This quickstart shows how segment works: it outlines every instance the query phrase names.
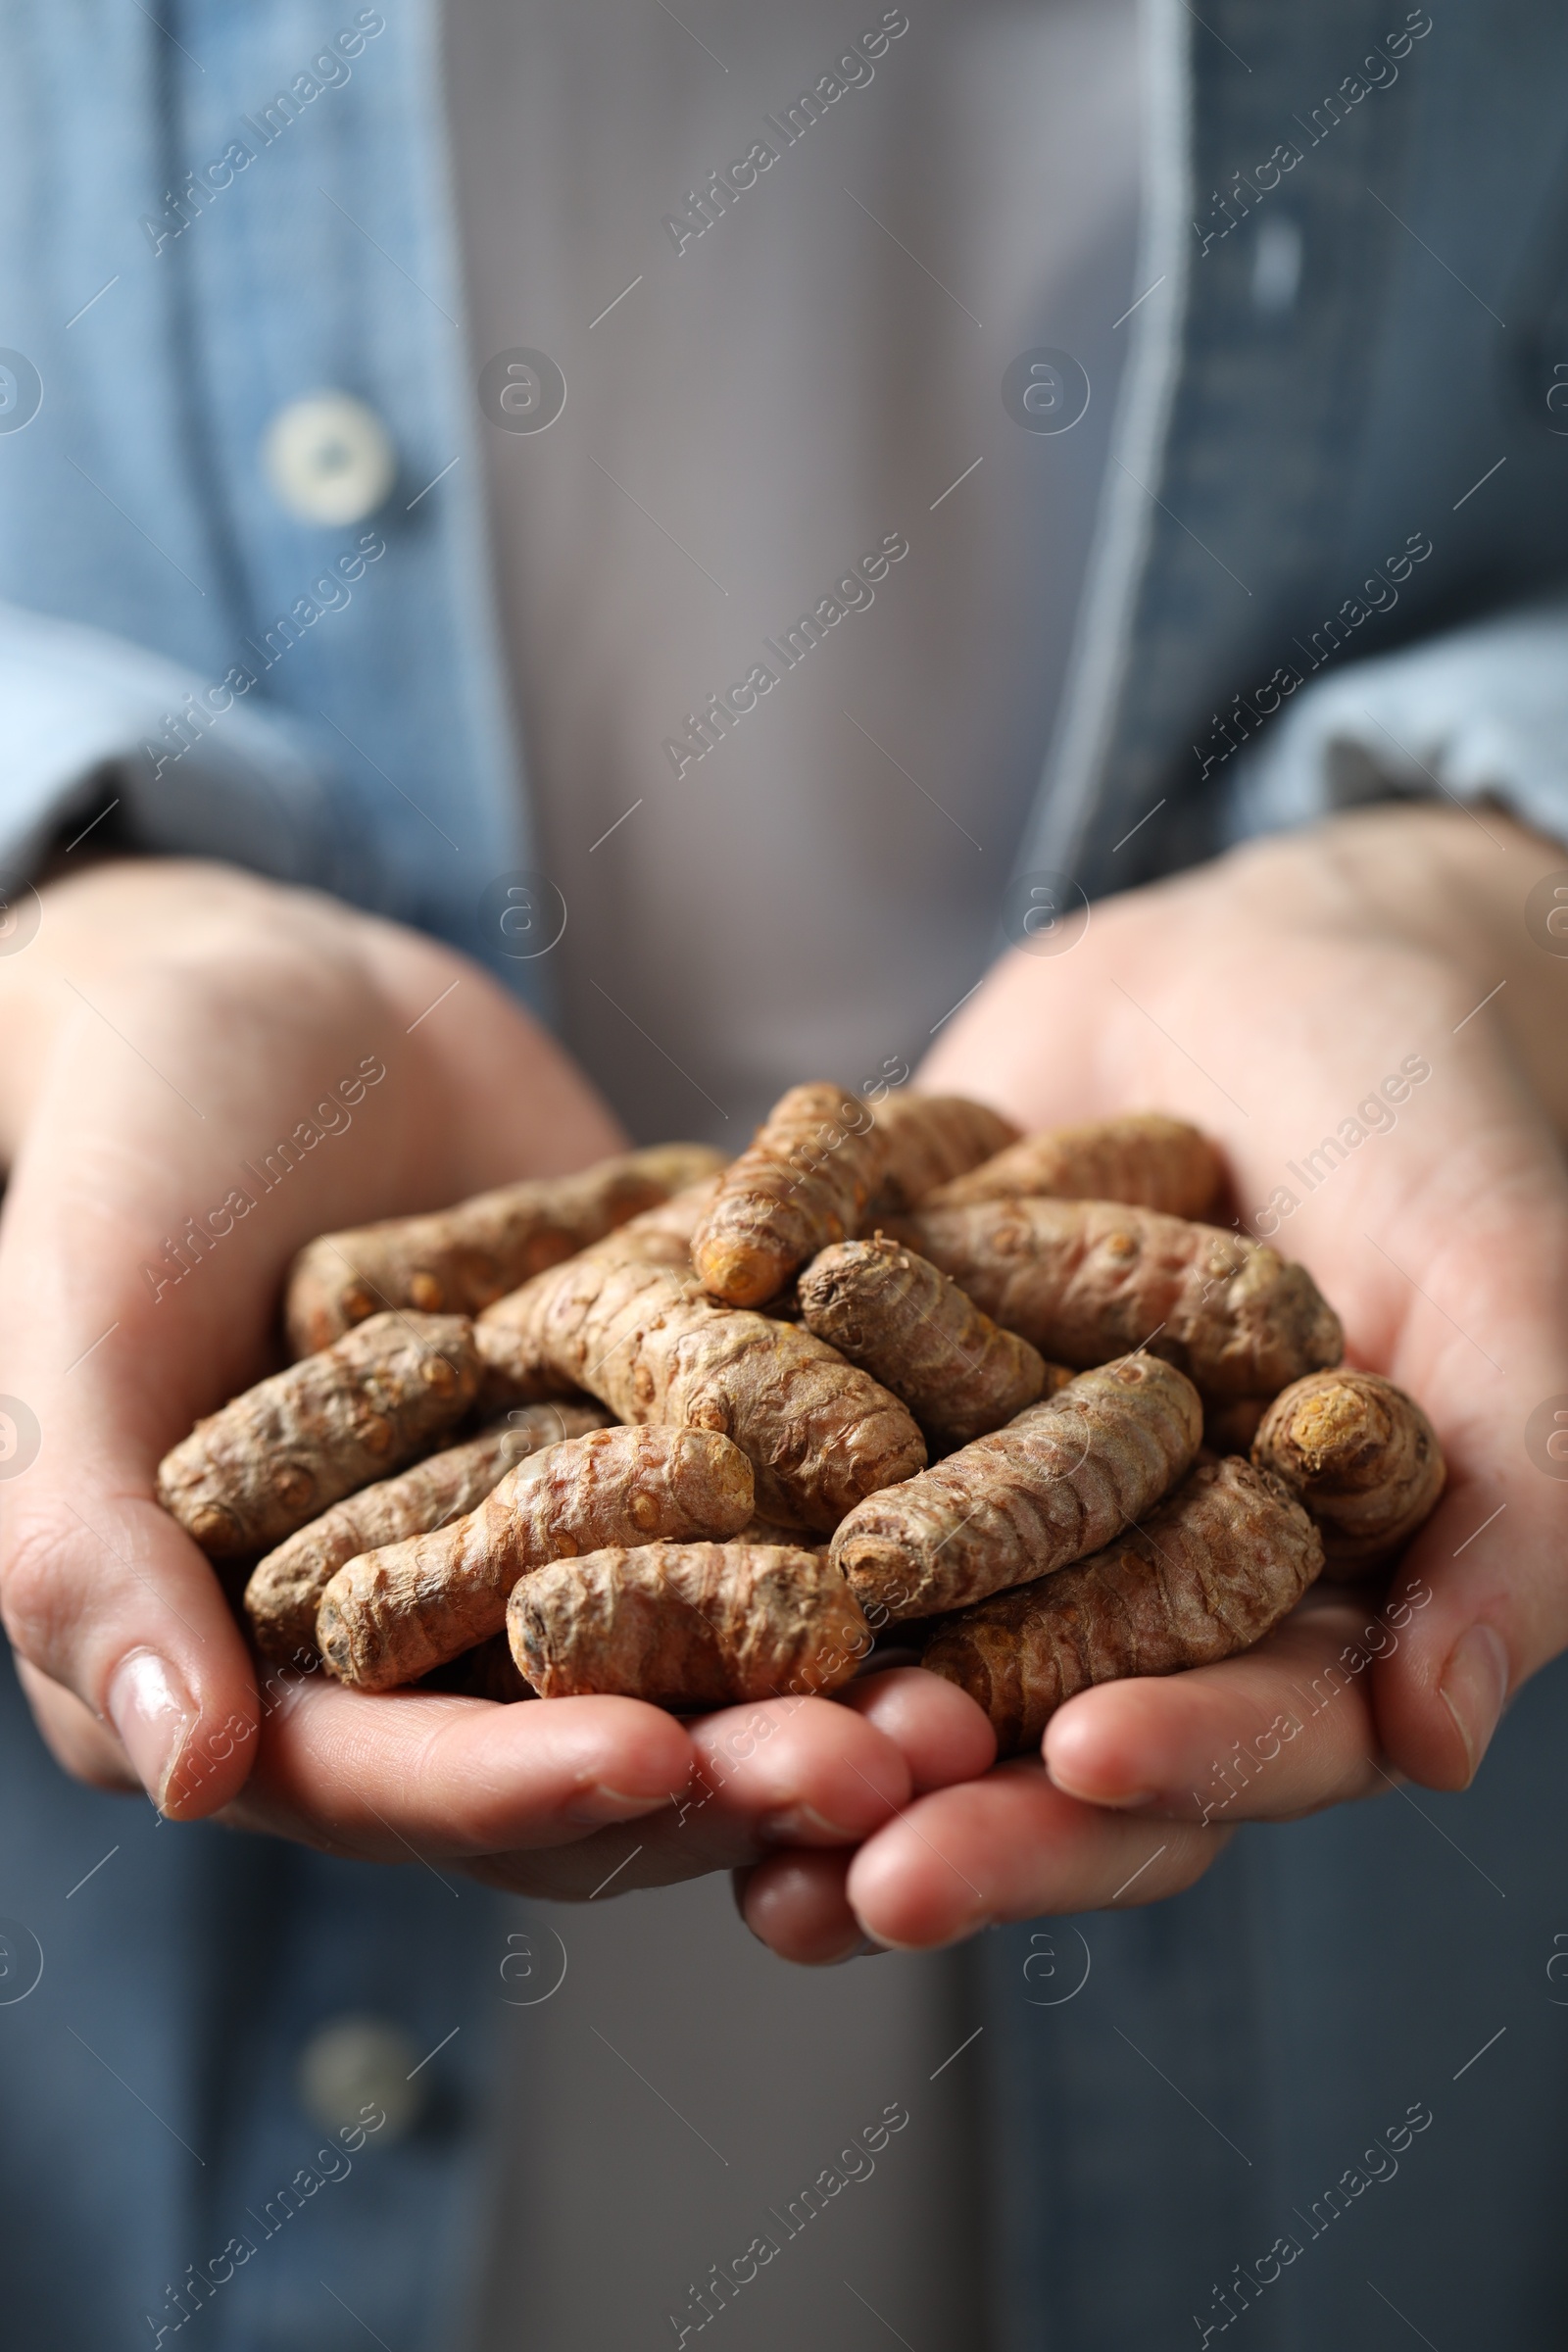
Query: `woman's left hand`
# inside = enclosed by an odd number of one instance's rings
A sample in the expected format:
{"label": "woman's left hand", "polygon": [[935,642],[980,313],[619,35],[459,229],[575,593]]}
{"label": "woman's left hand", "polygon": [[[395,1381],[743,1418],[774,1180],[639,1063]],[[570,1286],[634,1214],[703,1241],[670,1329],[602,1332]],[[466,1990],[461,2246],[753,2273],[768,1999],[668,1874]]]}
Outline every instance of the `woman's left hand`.
{"label": "woman's left hand", "polygon": [[1568,857],[1500,816],[1403,807],[1339,818],[1302,835],[1251,846],[1191,875],[1096,906],[1087,932],[1058,955],[1012,954],[944,1037],[920,1083],[978,1094],[1032,1128],[1145,1106],[1174,1110],[1217,1136],[1234,1174],[1238,1225],[1305,1263],[1346,1323],[1348,1360],[1386,1372],[1419,1399],[1435,1423],[1449,1466],[1446,1496],[1385,1589],[1321,1586],[1254,1651],[1185,1675],[1102,1685],[1070,1700],[1048,1725],[1042,1753],[918,1799],[854,1854],[779,1854],[748,1875],[741,1903],[753,1930],[787,1957],[822,1961],[873,1942],[915,1947],[951,1943],[991,1923],[1165,1897],[1197,1879],[1241,1820],[1283,1820],[1388,1789],[1400,1775],[1433,1789],[1461,1789],[1476,1774],[1511,1691],[1568,1644],[1568,963],[1526,921],[1529,893]]}

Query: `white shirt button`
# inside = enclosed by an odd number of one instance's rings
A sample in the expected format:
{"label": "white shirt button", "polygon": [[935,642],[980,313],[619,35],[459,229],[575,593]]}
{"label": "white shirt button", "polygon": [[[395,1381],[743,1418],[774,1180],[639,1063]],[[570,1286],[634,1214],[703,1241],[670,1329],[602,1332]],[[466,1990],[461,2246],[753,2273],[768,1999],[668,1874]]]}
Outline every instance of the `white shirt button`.
{"label": "white shirt button", "polygon": [[314,524],[339,526],[358,522],[377,511],[390,492],[396,472],[396,452],[382,420],[367,403],[340,391],[320,391],[289,404],[274,416],[263,439],[262,454],[267,476],[281,505],[297,518]]}
{"label": "white shirt button", "polygon": [[[308,2040],[299,2057],[296,2083],[302,2105],[323,2132],[341,2131],[356,2125],[374,2132],[378,2146],[403,2139],[417,2121],[425,2103],[425,2083],[416,2078],[420,2055],[406,2033],[393,2022],[371,2016],[348,2014],[326,2021]],[[375,2124],[377,2110],[385,2121]]]}

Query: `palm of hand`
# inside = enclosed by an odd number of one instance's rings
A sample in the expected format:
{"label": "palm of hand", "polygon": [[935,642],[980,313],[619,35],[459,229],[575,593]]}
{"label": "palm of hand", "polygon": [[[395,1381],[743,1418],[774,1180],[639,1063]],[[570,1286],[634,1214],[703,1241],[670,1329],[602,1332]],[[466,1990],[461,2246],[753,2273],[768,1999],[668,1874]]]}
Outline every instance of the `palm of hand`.
{"label": "palm of hand", "polygon": [[1479,1763],[1507,1692],[1568,1642],[1568,1492],[1525,1442],[1533,1412],[1568,1388],[1568,1190],[1558,1146],[1492,1012],[1475,1008],[1498,977],[1399,936],[1250,900],[1225,867],[1098,907],[1086,938],[1059,956],[1014,956],[947,1034],[920,1081],[980,1094],[1031,1127],[1145,1106],[1178,1111],[1223,1142],[1237,1190],[1227,1216],[1305,1263],[1345,1320],[1348,1360],[1386,1372],[1422,1401],[1439,1431],[1450,1471],[1446,1495],[1386,1592],[1319,1586],[1256,1651],[1175,1679],[1106,1685],[1073,1699],[1049,1726],[1043,1755],[923,1799],[855,1857],[783,1857],[753,1876],[743,1899],[757,1932],[798,1958],[831,1957],[860,1932],[899,1944],[944,1943],[993,1921],[1168,1894],[1200,1874],[1240,1819],[1284,1818],[1387,1788],[1396,1773],[1443,1789],[1465,1786]]}
{"label": "palm of hand", "polygon": [[[507,1884],[586,1895],[641,1843],[616,1888],[754,1858],[763,1836],[853,1840],[889,1817],[915,1788],[905,1750],[952,1751],[952,1770],[974,1771],[986,1760],[955,1692],[846,1710],[815,1701],[747,1728],[720,1717],[691,1733],[660,1710],[616,1697],[510,1708],[429,1694],[371,1699],[314,1679],[257,1682],[217,1574],[152,1497],[157,1460],[194,1418],[274,1366],[276,1301],[292,1252],[314,1234],[458,1198],[521,1174],[576,1168],[620,1144],[609,1114],[535,1025],[472,965],[414,934],[212,869],[127,864],[49,892],[38,941],[0,974],[17,1049],[0,1074],[0,1128],[14,1154],[0,1249],[0,1391],[24,1401],[41,1434],[37,1456],[0,1484],[0,1602],[44,1738],[67,1768],[108,1787],[149,1787],[183,1817],[214,1813],[336,1851],[389,1860],[439,1854]],[[248,1210],[212,1216],[239,1185],[255,1196]],[[658,1814],[635,1838],[615,1826]]]}

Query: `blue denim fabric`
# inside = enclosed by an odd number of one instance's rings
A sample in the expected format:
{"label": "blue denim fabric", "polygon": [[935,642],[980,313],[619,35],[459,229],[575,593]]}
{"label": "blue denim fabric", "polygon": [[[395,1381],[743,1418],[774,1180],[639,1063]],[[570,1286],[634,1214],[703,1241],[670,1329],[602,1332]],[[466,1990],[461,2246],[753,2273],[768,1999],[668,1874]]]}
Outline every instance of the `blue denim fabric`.
{"label": "blue denim fabric", "polygon": [[[57,822],[112,775],[141,839],[314,880],[486,954],[476,902],[494,874],[526,862],[526,816],[492,608],[442,129],[435,12],[426,0],[381,11],[163,0],[154,16],[117,0],[7,1],[0,19],[0,336],[38,370],[44,403],[25,430],[0,432],[0,857],[24,869]],[[1312,677],[1543,597],[1562,579],[1568,446],[1551,406],[1565,220],[1562,110],[1568,17],[1539,0],[1453,0],[1401,51],[1398,0],[1211,0],[1201,14],[1156,0],[1148,265],[1096,572],[1070,699],[1024,864],[1076,867],[1096,889],[1202,854],[1230,823],[1283,821],[1330,801],[1332,726],[1311,737]],[[1562,2047],[1545,1972],[1556,1916],[1543,1835],[1565,1780],[1560,1668],[1524,1694],[1470,1796],[1346,1809],[1290,1832],[1252,1833],[1194,1894],[1151,1912],[1087,1921],[1093,1984],[1059,2010],[1020,2003],[1046,1980],[1027,1929],[993,1939],[992,2033],[1006,2344],[1076,2351],[1180,2341],[1234,2266],[1254,2261],[1412,2100],[1435,2122],[1242,2322],[1257,2345],[1402,2341],[1403,2328],[1352,2277],[1375,2217],[1378,2286],[1437,2343],[1546,2344],[1560,2301]],[[291,2084],[301,2040],[334,2010],[377,2008],[440,2053],[434,2121],[398,2146],[370,2146],[209,2300],[191,2332],[234,2352],[360,2340],[320,2280],[399,2352],[453,2342],[474,2221],[489,1980],[503,1914],[488,1894],[188,1828],[68,1784],[45,1759],[9,1677],[0,1688],[0,1908],[43,1948],[40,1984],[0,2012],[0,2322],[9,2352],[85,2352],[155,2337],[168,2284],[219,2254],[318,2145]],[[270,663],[256,650],[357,535],[292,521],[264,483],[257,446],[280,406],[325,384],[363,394],[390,423],[402,471],[373,526],[386,552]],[[1568,669],[1549,612],[1468,643],[1458,736],[1496,755],[1455,769],[1453,788],[1515,791],[1538,822],[1568,821]],[[356,24],[368,35],[225,186],[171,197]],[[172,761],[168,718],[238,664],[258,683]],[[1534,682],[1528,760],[1502,724],[1519,660]],[[1397,76],[1338,101],[1378,42]],[[1162,797],[1167,805],[1115,865],[1110,845]],[[1285,141],[1301,153],[1274,188],[1259,170]],[[1414,536],[1432,551],[1375,591]],[[1454,2080],[1500,2023],[1508,2036]]]}
{"label": "blue denim fabric", "polygon": [[[1408,2341],[1551,2352],[1561,2343],[1568,2258],[1560,2218],[1568,2188],[1568,1913],[1544,1848],[1568,1799],[1568,1667],[1560,1660],[1526,1688],[1501,1725],[1477,1785],[1459,1797],[1403,1791],[1287,1827],[1248,1827],[1200,1885],[1170,1903],[1002,1931],[985,1942],[991,2031],[986,2035],[1002,2352],[1133,2352],[1207,2343],[1256,2352],[1316,2352],[1330,2344],[1376,2352]],[[1432,2120],[1411,2130],[1412,2105]]]}
{"label": "blue denim fabric", "polygon": [[1418,641],[1400,654],[1343,668],[1282,710],[1277,727],[1238,758],[1225,819],[1233,838],[1304,823],[1324,811],[1387,798],[1392,791],[1427,798],[1435,781],[1461,803],[1494,793],[1550,836],[1566,834],[1568,745],[1563,729],[1564,679],[1568,669],[1568,610],[1556,603]]}
{"label": "blue denim fabric", "polygon": [[[293,878],[303,867],[342,894],[484,952],[476,902],[495,874],[526,864],[525,822],[493,612],[445,157],[435,8],[321,11],[297,0],[241,10],[197,0],[166,16],[85,0],[38,13],[18,1],[0,13],[4,342],[29,359],[42,380],[43,406],[25,429],[0,434],[0,599],[57,622],[85,624],[125,642],[103,656],[107,667],[138,647],[190,674],[176,681],[156,663],[80,750],[79,776],[62,776],[50,740],[74,735],[73,692],[42,663],[28,686],[30,633],[7,662],[8,727],[31,752],[0,784],[0,855],[22,861],[72,785],[108,760],[149,845],[222,854]],[[373,525],[387,552],[266,668],[267,637],[363,532],[296,521],[269,488],[258,454],[267,425],[283,405],[328,385],[367,398],[385,420],[399,454],[399,479]],[[265,724],[236,756],[239,713],[276,723],[276,816],[260,825],[220,763],[258,754]],[[258,683],[173,764],[160,721],[241,665]],[[220,160],[238,133],[257,152],[230,185],[174,204],[189,175]],[[264,143],[268,102],[307,81],[323,84]],[[373,19],[385,27],[315,74],[333,34]]]}
{"label": "blue denim fabric", "polygon": [[[1377,660],[1410,641],[1542,598],[1564,580],[1568,483],[1568,335],[1560,288],[1568,256],[1568,149],[1558,98],[1568,65],[1568,17],[1529,0],[1425,10],[1363,0],[1283,9],[1266,0],[1234,0],[1215,14],[1160,6],[1150,18],[1153,114],[1143,286],[1158,286],[1138,312],[1078,659],[1023,866],[1076,871],[1092,896],[1207,854],[1234,819],[1227,806],[1244,752],[1266,774],[1280,710],[1305,710],[1316,679],[1364,663],[1360,684],[1373,684]],[[1493,787],[1555,832],[1568,824],[1568,635],[1558,614],[1558,748],[1545,772],[1495,774]],[[1505,713],[1513,691],[1505,631],[1471,674],[1479,710]],[[1113,846],[1162,800],[1165,805],[1120,853]],[[1333,798],[1321,774],[1307,782],[1320,808]],[[1412,540],[1432,553],[1404,565]]]}
{"label": "blue denim fabric", "polygon": [[[399,2352],[430,2352],[455,2340],[487,2209],[482,2177],[487,2017],[498,2016],[510,1907],[478,1885],[425,1869],[352,1868],[282,1843],[160,1822],[152,1808],[70,1784],[43,1751],[8,1663],[0,1668],[0,2338],[9,2352],[107,2352],[114,2346],[200,2343],[209,2352],[333,2352],[359,2333],[332,2295]],[[372,2134],[352,2155],[301,2106],[294,2082],[304,2040],[326,2020],[365,2012],[402,2028],[420,2055],[446,2041],[419,2079],[429,2085],[422,2121],[394,2146]]]}

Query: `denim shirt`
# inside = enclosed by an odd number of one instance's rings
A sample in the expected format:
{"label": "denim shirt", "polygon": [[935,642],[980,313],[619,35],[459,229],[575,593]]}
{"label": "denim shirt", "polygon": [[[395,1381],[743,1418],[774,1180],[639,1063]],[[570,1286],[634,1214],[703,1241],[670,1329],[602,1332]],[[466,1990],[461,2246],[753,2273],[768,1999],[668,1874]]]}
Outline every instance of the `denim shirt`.
{"label": "denim shirt", "polygon": [[[526,803],[489,594],[474,390],[464,378],[461,286],[440,104],[436,11],[347,10],[331,33],[297,0],[240,13],[198,3],[181,12],[189,48],[135,12],[71,0],[42,19],[9,9],[0,123],[6,153],[5,371],[0,377],[0,669],[8,756],[0,785],[0,860],[14,883],[112,777],[124,827],[142,847],[229,857],[270,874],[315,881],[498,959],[479,902],[496,873],[528,865]],[[1208,31],[1173,0],[1150,9],[1150,198],[1135,338],[1070,693],[1019,861],[1071,874],[1094,895],[1205,854],[1230,835],[1396,788],[1496,791],[1548,830],[1568,825],[1567,679],[1550,606],[1473,639],[1465,625],[1545,601],[1559,581],[1568,447],[1568,320],[1559,287],[1568,219],[1555,77],[1568,30],[1539,0],[1429,13],[1333,2],[1304,12],[1231,0]],[[281,408],[325,384],[365,398],[391,432],[397,479],[368,530],[309,525],[281,509],[256,454]],[[1434,726],[1421,711],[1460,651],[1466,675]],[[430,821],[462,846],[450,866],[429,859]],[[1125,857],[1112,847],[1159,803]],[[1323,693],[1354,665],[1353,697]],[[1430,664],[1389,659],[1424,643]]]}
{"label": "denim shirt", "polygon": [[[117,800],[123,840],[316,883],[457,942],[515,978],[480,913],[495,876],[529,864],[526,802],[492,607],[431,6],[171,5],[8,0],[0,79],[0,857],[15,890],[68,826]],[[1226,839],[1392,792],[1496,793],[1548,831],[1568,832],[1568,623],[1560,607],[1568,514],[1568,189],[1562,111],[1568,18],[1538,0],[1386,1],[1152,1],[1149,208],[1141,300],[1072,687],[1019,866],[1097,893],[1205,855]],[[1547,2341],[1563,2066],[1544,1992],[1554,1913],[1532,1828],[1563,1788],[1553,1672],[1512,1713],[1477,1790],[1422,1806],[1456,1827],[1431,1835],[1395,1801],[1252,1838],[1180,1902],[1082,1922],[1099,1971],[1081,2006],[1055,2006],[1054,1974],[1077,1930],[1006,1931],[987,1943],[1000,2341],[1122,2347],[1247,2322],[1257,2344],[1320,2341],[1359,2223],[1287,2186],[1358,2164],[1367,2135],[1430,2101],[1402,2189],[1355,2188],[1388,2213],[1386,2294],[1444,2341]],[[408,2352],[452,2342],[480,2215],[487,2035],[512,1915],[484,1891],[178,1827],[67,1782],[46,1759],[8,1677],[0,1708],[6,1801],[0,1843],[0,2316],[17,2349],[178,2340],[187,2308],[215,2346],[356,2342],[355,2321]],[[429,2065],[422,2126],[330,2170],[294,2078],[299,2048],[322,2018],[366,2006],[396,2018]],[[256,454],[280,408],[324,385],[361,396],[390,431],[397,476],[368,523],[307,525],[278,506]],[[1421,2280],[1434,2249],[1474,2229],[1494,2250],[1491,2279]],[[432,864],[426,817],[464,848]],[[1125,2260],[1125,2199],[1136,2190],[1138,2260]],[[1514,2040],[1464,2070],[1500,2018]]]}

